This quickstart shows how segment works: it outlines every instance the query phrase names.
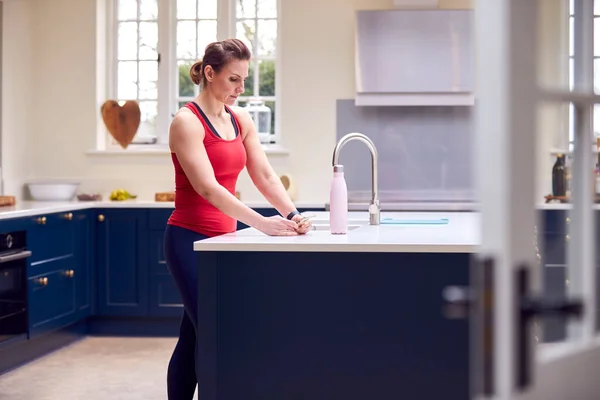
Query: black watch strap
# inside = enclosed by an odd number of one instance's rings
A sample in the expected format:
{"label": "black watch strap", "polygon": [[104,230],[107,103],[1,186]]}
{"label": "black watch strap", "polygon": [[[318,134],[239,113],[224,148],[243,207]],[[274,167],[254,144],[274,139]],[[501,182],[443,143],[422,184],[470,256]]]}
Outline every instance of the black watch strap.
{"label": "black watch strap", "polygon": [[301,214],[296,210],[292,211],[292,212],[288,214],[287,219],[290,220],[296,215],[297,215]]}

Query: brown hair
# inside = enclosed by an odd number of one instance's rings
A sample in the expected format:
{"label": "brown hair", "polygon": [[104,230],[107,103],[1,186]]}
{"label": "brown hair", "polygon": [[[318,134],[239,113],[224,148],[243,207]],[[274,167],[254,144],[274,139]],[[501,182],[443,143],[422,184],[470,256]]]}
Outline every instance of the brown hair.
{"label": "brown hair", "polygon": [[205,48],[205,52],[203,58],[192,65],[190,72],[190,76],[194,84],[205,86],[207,82],[204,72],[205,67],[210,65],[215,72],[220,72],[223,67],[232,60],[248,60],[252,57],[250,51],[246,45],[239,39],[227,39],[225,40],[211,43]]}

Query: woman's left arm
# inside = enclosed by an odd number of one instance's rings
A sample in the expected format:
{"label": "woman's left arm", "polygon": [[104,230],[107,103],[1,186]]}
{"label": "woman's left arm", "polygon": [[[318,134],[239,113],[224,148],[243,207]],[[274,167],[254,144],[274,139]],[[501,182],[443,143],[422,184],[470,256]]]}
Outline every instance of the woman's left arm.
{"label": "woman's left arm", "polygon": [[270,204],[285,218],[292,212],[297,210],[289,197],[280,179],[276,174],[269,162],[261,144],[253,121],[249,113],[241,107],[232,107],[236,115],[241,126],[244,137],[243,142],[246,150],[247,158],[246,168],[253,183]]}

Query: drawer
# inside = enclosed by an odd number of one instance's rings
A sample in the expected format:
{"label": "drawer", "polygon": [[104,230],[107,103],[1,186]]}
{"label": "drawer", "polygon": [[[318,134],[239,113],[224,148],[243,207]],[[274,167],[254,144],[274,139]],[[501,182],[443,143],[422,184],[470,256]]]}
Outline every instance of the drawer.
{"label": "drawer", "polygon": [[49,260],[73,255],[74,249],[74,238],[76,219],[75,213],[69,212],[60,213],[41,215],[31,217],[27,235],[27,248],[33,252],[30,260],[32,264]]}
{"label": "drawer", "polygon": [[74,280],[67,269],[62,269],[29,278],[29,300],[28,305],[30,334],[34,336],[37,334],[60,327],[70,320],[70,317],[74,314],[76,307],[75,303]]}

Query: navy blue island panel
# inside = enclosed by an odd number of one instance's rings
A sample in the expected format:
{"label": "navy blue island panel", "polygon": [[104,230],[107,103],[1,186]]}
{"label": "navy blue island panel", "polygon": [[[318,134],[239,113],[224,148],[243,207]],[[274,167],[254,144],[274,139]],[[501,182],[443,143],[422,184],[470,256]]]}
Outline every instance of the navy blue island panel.
{"label": "navy blue island panel", "polygon": [[199,252],[199,306],[198,355],[199,395],[204,400],[329,400],[333,399],[356,400],[374,399],[381,400],[421,399],[468,400],[469,342],[467,320],[447,320],[443,314],[442,289],[448,285],[469,285],[469,254],[405,253],[230,252]]}

